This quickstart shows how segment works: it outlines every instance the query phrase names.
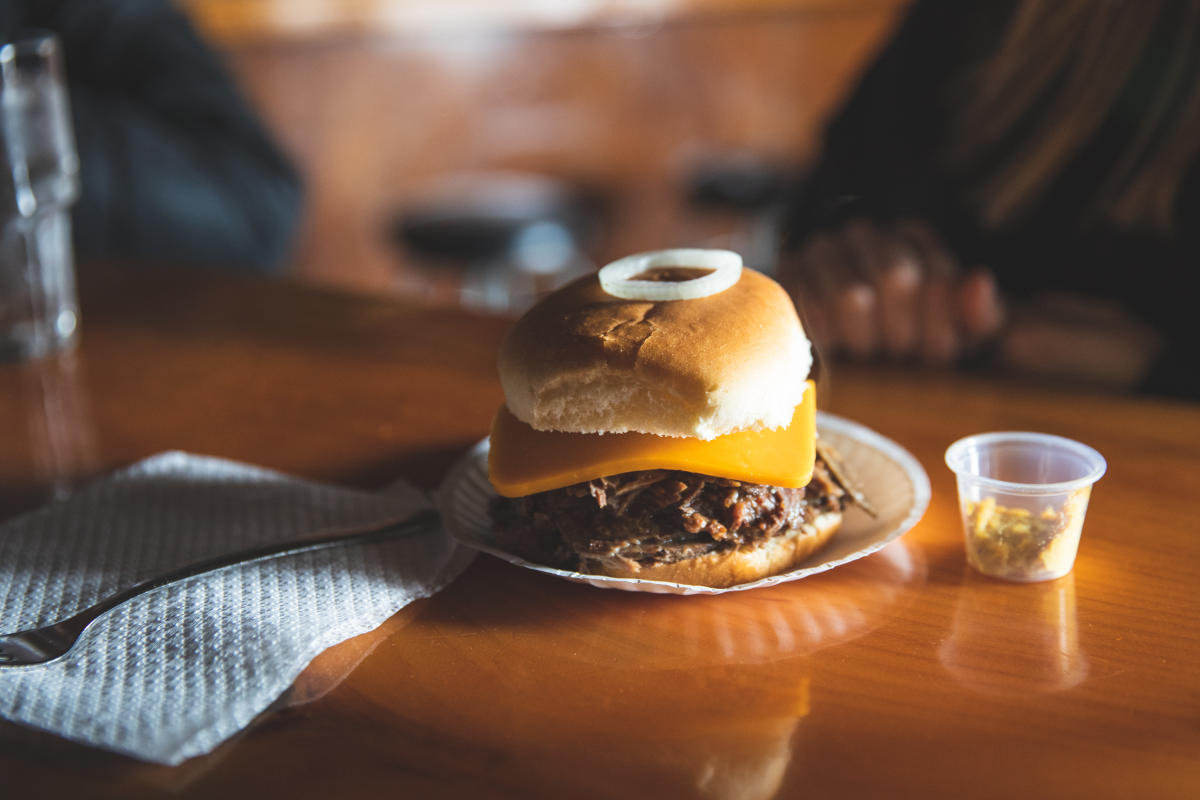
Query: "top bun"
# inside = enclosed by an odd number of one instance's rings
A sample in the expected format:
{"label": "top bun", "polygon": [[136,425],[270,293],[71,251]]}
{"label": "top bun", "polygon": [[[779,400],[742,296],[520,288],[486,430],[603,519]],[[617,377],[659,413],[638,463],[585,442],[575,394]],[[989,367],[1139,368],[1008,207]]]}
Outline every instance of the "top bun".
{"label": "top bun", "polygon": [[776,282],[758,272],[743,268],[739,281],[729,289],[698,299],[666,301],[625,300],[604,292],[595,273],[575,281],[542,300],[518,321],[501,345],[498,367],[509,410],[519,419],[538,430],[590,433],[638,432],[706,440],[737,431],[780,428],[791,422],[795,406],[801,402],[812,362],[811,349],[789,296]]}

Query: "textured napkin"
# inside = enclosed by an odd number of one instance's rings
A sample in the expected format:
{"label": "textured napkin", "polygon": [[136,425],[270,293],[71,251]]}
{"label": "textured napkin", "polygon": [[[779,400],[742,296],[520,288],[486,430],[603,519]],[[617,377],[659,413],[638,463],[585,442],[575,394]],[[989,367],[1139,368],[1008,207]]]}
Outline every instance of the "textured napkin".
{"label": "textured napkin", "polygon": [[[332,645],[376,627],[409,602],[436,593],[465,567],[471,556],[435,526],[412,537],[371,544],[347,546],[232,567],[142,595],[100,617],[66,658],[40,666],[0,668],[0,717],[147,761],[174,764],[209,751],[241,729],[281,695],[315,656]],[[401,520],[432,505],[425,493],[404,484],[379,493],[334,488],[229,461],[174,452],[150,458],[82,490],[70,498],[0,526],[0,634],[41,626],[62,618],[122,588],[186,564],[253,546]]]}

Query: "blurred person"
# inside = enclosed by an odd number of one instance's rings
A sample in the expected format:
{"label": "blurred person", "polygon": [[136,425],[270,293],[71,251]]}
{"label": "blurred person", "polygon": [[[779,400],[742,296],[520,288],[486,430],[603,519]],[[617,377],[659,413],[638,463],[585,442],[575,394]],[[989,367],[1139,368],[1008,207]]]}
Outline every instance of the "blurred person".
{"label": "blurred person", "polygon": [[300,212],[301,186],[295,171],[269,138],[215,55],[206,47],[182,13],[169,0],[0,0],[0,43],[25,33],[50,30],[60,38],[80,160],[81,197],[73,210],[75,244],[80,260],[128,260],[154,263],[230,267],[269,273],[283,266]]}
{"label": "blurred person", "polygon": [[789,212],[790,237],[780,276],[793,290],[819,347],[852,358],[914,360],[932,364],[999,363],[1018,371],[1114,388],[1200,398],[1200,361],[1190,275],[1200,264],[1200,3],[1196,0],[1027,0],[963,3],[952,0],[919,0],[827,129],[822,155]]}

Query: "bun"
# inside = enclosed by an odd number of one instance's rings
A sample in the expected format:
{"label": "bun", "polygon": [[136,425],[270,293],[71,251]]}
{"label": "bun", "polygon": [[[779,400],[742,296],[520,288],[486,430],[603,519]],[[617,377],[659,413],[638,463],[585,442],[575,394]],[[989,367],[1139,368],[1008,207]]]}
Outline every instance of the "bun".
{"label": "bun", "polygon": [[721,588],[742,584],[794,569],[829,540],[842,525],[842,511],[829,511],[817,517],[809,524],[804,524],[761,543],[741,546],[732,550],[656,565],[644,566],[630,559],[585,558],[580,572],[626,578],[653,580]]}
{"label": "bun", "polygon": [[595,274],[581,278],[543,300],[520,319],[501,345],[498,369],[509,409],[517,418],[536,429],[584,433],[641,432],[669,436],[709,439],[739,430],[773,429],[788,425],[802,398],[812,361],[811,349],[789,296],[773,279],[745,268],[738,283],[723,292],[693,300],[652,302],[617,298],[603,291]]}

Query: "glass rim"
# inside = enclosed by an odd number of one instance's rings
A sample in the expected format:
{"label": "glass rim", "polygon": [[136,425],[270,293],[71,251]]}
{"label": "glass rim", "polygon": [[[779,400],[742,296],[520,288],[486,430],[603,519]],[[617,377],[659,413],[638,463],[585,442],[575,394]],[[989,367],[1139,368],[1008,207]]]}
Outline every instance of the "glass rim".
{"label": "glass rim", "polygon": [[0,41],[0,65],[8,69],[18,58],[36,55],[50,60],[55,59],[60,51],[59,39],[56,33],[49,30],[33,28],[19,31],[13,39]]}
{"label": "glass rim", "polygon": [[[1069,492],[1095,483],[1106,473],[1107,463],[1102,454],[1086,444],[1058,435],[1027,431],[999,431],[971,435],[958,439],[947,448],[944,458],[947,466],[959,478],[973,481],[979,485],[995,490],[1016,494],[1043,495]],[[969,451],[982,445],[990,445],[1000,443],[1017,443],[1046,445],[1069,451],[1090,463],[1091,467],[1087,474],[1071,480],[1046,483],[1037,483],[1008,481],[974,473],[964,467],[963,456]]]}

